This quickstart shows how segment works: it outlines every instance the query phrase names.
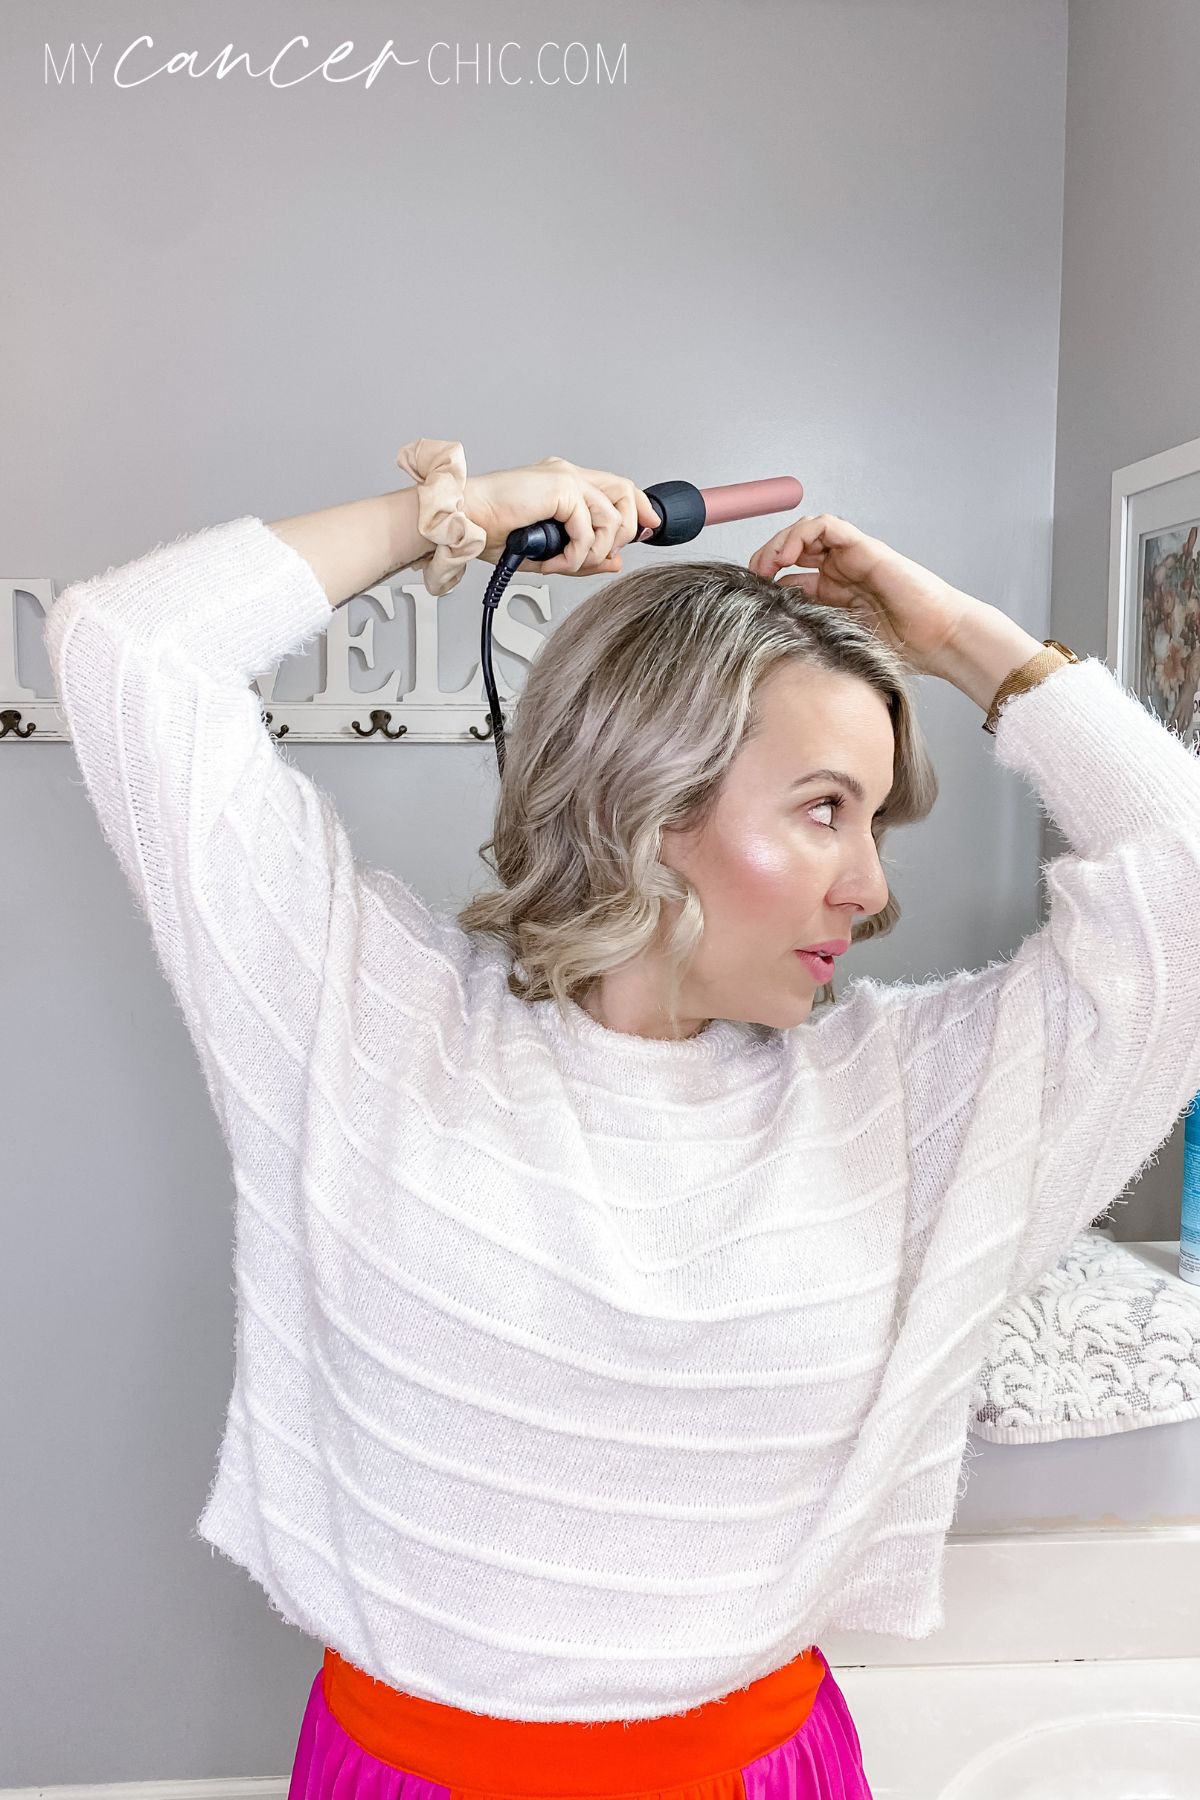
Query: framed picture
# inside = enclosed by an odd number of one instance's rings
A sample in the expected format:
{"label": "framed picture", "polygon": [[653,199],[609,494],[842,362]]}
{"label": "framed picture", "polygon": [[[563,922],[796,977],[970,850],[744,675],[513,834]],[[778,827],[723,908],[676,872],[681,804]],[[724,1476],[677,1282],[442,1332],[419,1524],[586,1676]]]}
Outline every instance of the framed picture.
{"label": "framed picture", "polygon": [[1107,660],[1117,677],[1194,751],[1200,752],[1200,442],[1200,438],[1114,471],[1112,482],[1109,614]]}

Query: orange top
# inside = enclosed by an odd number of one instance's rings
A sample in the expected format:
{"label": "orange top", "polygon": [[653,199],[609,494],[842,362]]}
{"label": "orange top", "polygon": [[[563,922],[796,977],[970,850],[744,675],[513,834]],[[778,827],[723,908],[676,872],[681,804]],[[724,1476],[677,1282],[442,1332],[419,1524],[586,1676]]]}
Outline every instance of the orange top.
{"label": "orange top", "polygon": [[469,1712],[407,1694],[369,1676],[326,1647],[323,1668],[323,1694],[331,1714],[359,1746],[384,1762],[447,1787],[494,1790],[499,1779],[510,1794],[533,1797],[595,1795],[695,1780],[744,1767],[793,1735],[809,1715],[825,1670],[816,1650],[810,1647],[781,1668],[736,1691],[684,1713],[631,1721],[522,1721]]}

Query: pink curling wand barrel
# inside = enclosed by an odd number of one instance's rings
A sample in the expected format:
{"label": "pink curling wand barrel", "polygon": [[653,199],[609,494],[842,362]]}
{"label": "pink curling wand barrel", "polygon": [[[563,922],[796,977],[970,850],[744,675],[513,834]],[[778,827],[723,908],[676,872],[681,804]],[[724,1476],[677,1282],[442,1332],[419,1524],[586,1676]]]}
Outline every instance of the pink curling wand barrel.
{"label": "pink curling wand barrel", "polygon": [[687,481],[670,481],[657,484],[644,490],[662,516],[662,523],[658,529],[643,528],[636,541],[667,545],[691,541],[705,526],[795,509],[801,504],[804,492],[802,484],[793,477],[777,477],[700,489]]}

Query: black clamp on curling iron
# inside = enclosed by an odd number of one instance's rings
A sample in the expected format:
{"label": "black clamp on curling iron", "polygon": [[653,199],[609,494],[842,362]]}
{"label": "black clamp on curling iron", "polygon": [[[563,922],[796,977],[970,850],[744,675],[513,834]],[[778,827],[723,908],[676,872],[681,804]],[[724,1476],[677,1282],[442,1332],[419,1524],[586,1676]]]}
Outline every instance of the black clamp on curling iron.
{"label": "black clamp on curling iron", "polygon": [[[802,483],[789,476],[701,489],[684,480],[665,481],[644,490],[662,519],[658,529],[644,528],[633,541],[669,546],[692,541],[706,525],[795,509],[803,499]],[[481,638],[481,663],[500,775],[504,772],[505,754],[502,714],[492,666],[492,622],[495,609],[511,578],[525,559],[541,563],[561,554],[571,542],[565,524],[552,518],[513,530],[484,593]]]}

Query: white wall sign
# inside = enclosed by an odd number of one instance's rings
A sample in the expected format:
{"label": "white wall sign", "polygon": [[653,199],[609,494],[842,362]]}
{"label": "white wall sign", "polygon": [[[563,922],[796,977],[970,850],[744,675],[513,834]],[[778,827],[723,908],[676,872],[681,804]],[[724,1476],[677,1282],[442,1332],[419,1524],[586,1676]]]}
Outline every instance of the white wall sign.
{"label": "white wall sign", "polygon": [[[447,693],[438,686],[438,600],[419,582],[399,588],[412,599],[415,630],[413,668],[405,686],[396,668],[374,689],[356,689],[350,683],[350,652],[357,649],[369,670],[376,668],[375,613],[365,618],[358,631],[351,631],[349,603],[336,608],[324,633],[324,681],[309,698],[274,701],[280,665],[257,674],[252,685],[262,700],[269,733],[296,741],[384,743],[403,737],[406,741],[475,743],[492,735],[480,662],[462,688]],[[18,664],[18,595],[29,595],[40,608],[43,622],[55,598],[48,578],[0,577],[0,742],[69,741],[69,732],[56,698],[41,696],[22,682]],[[517,596],[530,600],[543,622],[550,623],[549,585],[511,582],[502,595],[493,618],[494,671],[504,724],[509,724],[508,703],[515,695],[494,657],[500,649],[531,666],[547,635],[509,614],[510,601]],[[385,582],[365,590],[389,621],[395,618],[395,591]]]}

